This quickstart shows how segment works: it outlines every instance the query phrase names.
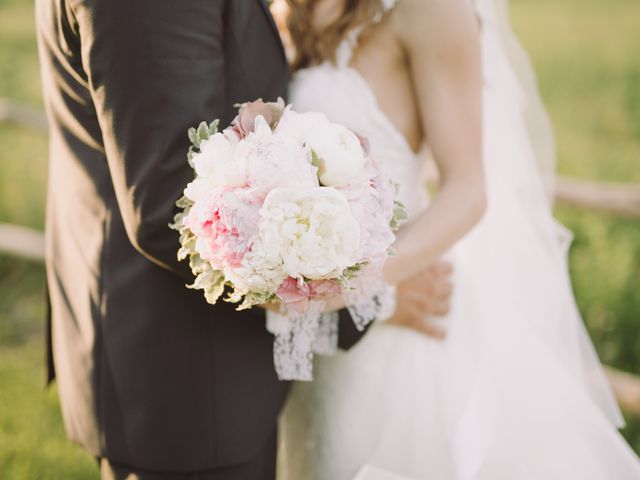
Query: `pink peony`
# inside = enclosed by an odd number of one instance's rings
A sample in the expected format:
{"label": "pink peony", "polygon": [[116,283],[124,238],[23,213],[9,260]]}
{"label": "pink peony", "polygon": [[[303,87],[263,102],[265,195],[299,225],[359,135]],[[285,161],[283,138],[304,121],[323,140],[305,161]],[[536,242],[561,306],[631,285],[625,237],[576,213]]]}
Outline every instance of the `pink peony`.
{"label": "pink peony", "polygon": [[395,240],[395,236],[390,226],[391,221],[394,215],[394,203],[395,193],[389,180],[381,171],[373,159],[368,157],[365,166],[361,171],[359,177],[347,187],[339,188],[340,193],[347,199],[352,214],[359,224],[360,230],[360,251],[361,257],[357,260],[363,261],[386,257],[389,248]]}
{"label": "pink peony", "polygon": [[195,203],[185,221],[185,225],[189,227],[196,237],[196,250],[202,258],[210,262],[215,269],[221,270],[227,267],[238,267],[245,254],[249,251],[256,233],[261,201],[245,189],[220,188],[213,191],[200,201]]}

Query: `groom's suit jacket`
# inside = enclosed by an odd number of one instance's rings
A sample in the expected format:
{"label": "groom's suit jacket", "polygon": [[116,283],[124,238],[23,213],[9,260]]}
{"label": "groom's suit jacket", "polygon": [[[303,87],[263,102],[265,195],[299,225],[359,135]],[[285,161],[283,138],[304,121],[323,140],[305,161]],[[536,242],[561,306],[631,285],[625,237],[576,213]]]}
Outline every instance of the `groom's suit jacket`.
{"label": "groom's suit jacket", "polygon": [[[221,119],[224,126],[234,117],[234,103],[261,98],[273,100],[286,94],[288,68],[276,28],[264,3],[258,0],[37,0],[37,25],[45,102],[51,129],[47,226],[47,273],[52,315],[52,349],[65,425],[69,436],[95,455],[135,467],[163,471],[194,471],[247,461],[273,433],[288,385],[277,380],[272,361],[272,336],[266,332],[262,310],[239,313],[228,304],[207,305],[201,293],[184,287],[193,279],[186,265],[177,262],[178,235],[167,227],[175,212],[174,203],[193,176],[184,156],[188,147],[187,129],[202,120]],[[359,336],[342,314],[340,338],[343,347],[353,344]]]}

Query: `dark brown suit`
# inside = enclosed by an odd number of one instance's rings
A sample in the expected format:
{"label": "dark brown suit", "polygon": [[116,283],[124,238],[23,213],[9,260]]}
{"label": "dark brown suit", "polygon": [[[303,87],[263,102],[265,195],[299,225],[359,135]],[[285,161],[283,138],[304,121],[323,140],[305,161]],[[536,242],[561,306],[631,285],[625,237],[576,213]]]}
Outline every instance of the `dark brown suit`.
{"label": "dark brown suit", "polygon": [[[208,306],[200,293],[184,288],[191,278],[186,266],[176,263],[177,235],[167,227],[174,213],[174,202],[193,175],[186,162],[187,128],[203,120],[221,118],[224,125],[234,116],[234,103],[261,98],[272,100],[285,95],[288,69],[277,32],[265,5],[259,0],[37,0],[37,21],[45,102],[51,126],[50,174],[47,221],[47,266],[52,312],[52,347],[67,434],[93,454],[126,465],[157,471],[199,471],[245,462],[261,451],[276,429],[276,422],[288,385],[277,380],[272,363],[272,337],[266,332],[262,311],[238,313],[228,304]],[[358,338],[351,325],[342,321],[341,343],[349,345]]]}

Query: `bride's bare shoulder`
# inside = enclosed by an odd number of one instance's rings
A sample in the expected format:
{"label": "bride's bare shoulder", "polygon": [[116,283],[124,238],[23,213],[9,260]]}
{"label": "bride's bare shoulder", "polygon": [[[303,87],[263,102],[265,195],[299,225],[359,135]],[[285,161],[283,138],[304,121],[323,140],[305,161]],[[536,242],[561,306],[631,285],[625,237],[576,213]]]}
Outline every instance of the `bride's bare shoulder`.
{"label": "bride's bare shoulder", "polygon": [[395,6],[391,20],[393,28],[399,37],[406,42],[419,45],[425,48],[436,48],[452,41],[460,42],[478,36],[478,25],[473,6],[471,0],[398,0]]}

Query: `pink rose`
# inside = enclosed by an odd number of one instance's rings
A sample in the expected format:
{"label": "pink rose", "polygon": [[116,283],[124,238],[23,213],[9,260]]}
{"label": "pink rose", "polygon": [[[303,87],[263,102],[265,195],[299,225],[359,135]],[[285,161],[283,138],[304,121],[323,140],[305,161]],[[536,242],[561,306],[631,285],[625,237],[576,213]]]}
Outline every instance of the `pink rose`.
{"label": "pink rose", "polygon": [[244,256],[250,249],[256,233],[260,207],[262,202],[245,189],[222,188],[212,192],[200,201],[195,203],[185,221],[185,225],[189,227],[196,237],[196,249],[202,258],[210,262],[213,267],[219,270],[229,267],[238,267]]}
{"label": "pink rose", "polygon": [[279,98],[277,102],[265,102],[261,99],[243,104],[240,108],[238,114],[232,122],[231,127],[234,132],[241,138],[245,137],[250,133],[255,132],[255,120],[257,116],[262,116],[272,129],[274,128],[282,116],[285,108],[285,104],[283,99]]}

